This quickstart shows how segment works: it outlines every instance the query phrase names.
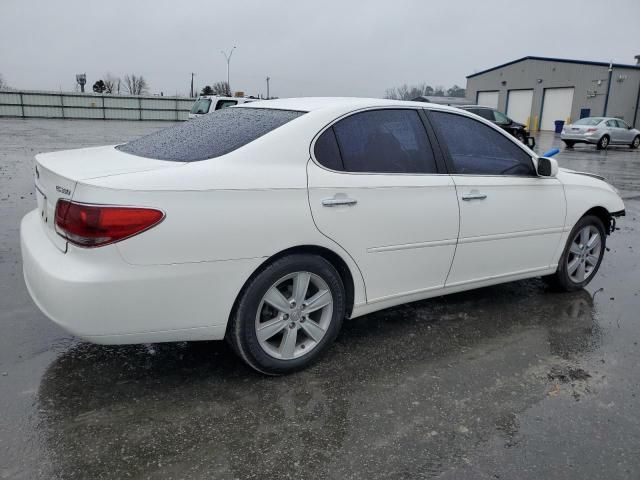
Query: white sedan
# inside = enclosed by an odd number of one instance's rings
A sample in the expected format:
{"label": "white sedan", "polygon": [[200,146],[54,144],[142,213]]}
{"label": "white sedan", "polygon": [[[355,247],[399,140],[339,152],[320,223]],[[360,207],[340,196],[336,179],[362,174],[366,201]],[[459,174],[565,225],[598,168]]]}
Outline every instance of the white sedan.
{"label": "white sedan", "polygon": [[25,282],[35,303],[53,322],[91,342],[109,344],[226,339],[250,366],[267,374],[282,374],[305,367],[318,358],[335,339],[344,320],[403,303],[540,275],[564,290],[580,289],[594,277],[604,255],[606,236],[614,230],[615,218],[624,214],[624,204],[615,189],[597,176],[559,169],[555,160],[541,157],[486,120],[462,110],[432,104],[365,99],[305,98],[258,102],[228,108],[121,145],[37,154],[35,175],[38,207],[22,219],[21,238]]}

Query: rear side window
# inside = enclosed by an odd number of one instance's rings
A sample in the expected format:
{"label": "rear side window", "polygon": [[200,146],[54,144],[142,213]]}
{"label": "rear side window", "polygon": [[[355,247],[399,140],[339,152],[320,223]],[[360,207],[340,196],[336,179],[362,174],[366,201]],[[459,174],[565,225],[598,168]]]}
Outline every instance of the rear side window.
{"label": "rear side window", "polygon": [[218,110],[232,106],[236,105],[238,101],[232,100],[219,100],[216,105],[215,109]]}
{"label": "rear side window", "polygon": [[343,170],[342,160],[334,131],[332,127],[328,128],[316,141],[314,149],[315,157],[321,165],[333,170]]}
{"label": "rear side window", "polygon": [[[436,173],[435,158],[425,128],[417,112],[409,109],[386,109],[357,113],[337,122],[332,129],[327,130],[316,142],[316,157],[320,163],[335,169],[339,163],[331,156],[339,152],[342,162],[342,169],[349,172],[398,173]],[[334,135],[337,146],[333,144],[332,135]],[[333,134],[327,133],[333,130]]]}
{"label": "rear side window", "polygon": [[484,118],[493,122],[495,120],[493,111],[489,109],[483,108],[485,109],[477,109],[479,110],[473,112]]}
{"label": "rear side window", "polygon": [[222,156],[243,146],[304,114],[305,112],[285,110],[256,108],[225,108],[189,121],[151,134],[117,147],[120,151],[143,157],[164,160],[184,162],[198,161]]}
{"label": "rear side window", "polygon": [[195,114],[204,114],[208,113],[211,102],[211,100],[209,99],[198,99],[194,104],[191,109],[190,113]]}
{"label": "rear side window", "polygon": [[529,155],[512,141],[493,128],[471,118],[460,115],[442,112],[430,111],[429,117],[437,131],[439,137],[445,142],[455,169],[455,173],[461,174],[484,175],[499,175],[532,176],[536,175],[532,160]]}

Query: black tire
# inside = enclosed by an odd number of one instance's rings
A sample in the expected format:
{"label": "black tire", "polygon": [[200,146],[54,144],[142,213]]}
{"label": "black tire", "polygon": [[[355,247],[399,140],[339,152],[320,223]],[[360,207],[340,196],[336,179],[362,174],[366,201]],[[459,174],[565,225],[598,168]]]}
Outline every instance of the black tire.
{"label": "black tire", "polygon": [[575,141],[567,140],[563,140],[567,148],[573,148],[575,144]]}
{"label": "black tire", "polygon": [[631,149],[637,149],[640,145],[640,135],[639,135],[637,136],[636,136],[630,146]]}
{"label": "black tire", "polygon": [[[320,256],[304,254],[294,254],[274,261],[263,268],[250,280],[241,293],[231,317],[227,331],[227,340],[235,351],[249,366],[262,373],[270,375],[281,375],[294,372],[305,368],[317,361],[333,342],[340,331],[345,314],[346,304],[345,290],[340,276],[332,264]],[[296,272],[309,272],[318,276],[325,282],[331,293],[333,301],[333,310],[330,322],[323,337],[310,351],[299,357],[288,360],[276,358],[266,352],[258,340],[256,329],[256,317],[263,298],[267,291],[280,279]]]}
{"label": "black tire", "polygon": [[[586,215],[579,220],[573,228],[570,233],[562,255],[559,262],[557,270],[555,274],[544,277],[543,280],[555,290],[568,292],[582,289],[585,286],[595,277],[602,261],[604,253],[606,249],[606,233],[605,228],[600,218],[592,215]],[[585,280],[581,282],[574,282],[571,278],[567,270],[568,260],[572,243],[577,234],[584,228],[590,225],[594,226],[600,234],[601,240],[601,246],[598,259],[596,265],[593,270]]]}
{"label": "black tire", "polygon": [[610,139],[608,135],[603,135],[598,142],[596,146],[597,150],[602,150],[607,149],[610,143]]}

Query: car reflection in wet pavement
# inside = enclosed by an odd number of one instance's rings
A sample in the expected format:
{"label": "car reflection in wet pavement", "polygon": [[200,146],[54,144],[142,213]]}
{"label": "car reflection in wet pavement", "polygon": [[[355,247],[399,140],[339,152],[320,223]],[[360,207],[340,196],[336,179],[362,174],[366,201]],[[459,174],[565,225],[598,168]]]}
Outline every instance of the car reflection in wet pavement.
{"label": "car reflection in wet pavement", "polygon": [[[0,478],[479,478],[635,478],[639,469],[640,347],[637,213],[640,188],[637,151],[617,149],[602,153],[578,148],[557,156],[561,166],[607,175],[626,194],[628,214],[612,237],[601,270],[588,289],[564,295],[552,292],[539,280],[516,282],[397,307],[346,322],[334,348],[313,368],[288,377],[270,378],[258,375],[243,364],[222,341],[111,347],[80,343],[49,323],[30,302],[20,275],[16,221],[32,207],[30,141],[46,151],[47,129],[62,129],[61,149],[81,144],[98,128],[89,141],[98,144],[125,138],[130,122],[77,122],[76,130],[65,132],[65,121],[0,122],[14,138],[0,155],[0,186],[11,195],[0,194],[3,206],[0,262],[3,336],[0,340],[0,408]],[[559,142],[558,137],[541,135],[538,139],[540,151]],[[138,135],[159,125],[138,126]],[[24,130],[45,132],[36,139]]]}

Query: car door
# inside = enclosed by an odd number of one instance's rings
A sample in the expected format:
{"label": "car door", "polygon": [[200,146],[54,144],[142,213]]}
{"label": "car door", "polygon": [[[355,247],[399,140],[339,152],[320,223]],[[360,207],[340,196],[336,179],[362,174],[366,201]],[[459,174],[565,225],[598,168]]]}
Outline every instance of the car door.
{"label": "car door", "polygon": [[432,147],[432,139],[425,128],[422,113],[415,109],[389,108],[355,112],[327,127],[316,137],[311,147],[311,159],[308,164],[308,189],[311,212],[318,229],[345,249],[360,267],[365,283],[368,302],[384,301],[410,294],[417,295],[443,287],[452,261],[458,234],[459,214],[455,187],[450,176],[440,172],[444,167],[442,154]]}
{"label": "car door", "polygon": [[619,143],[627,144],[631,144],[633,140],[634,136],[629,126],[623,120],[617,119],[616,121],[619,138]]}
{"label": "car door", "polygon": [[452,286],[510,276],[524,276],[549,268],[553,261],[564,227],[566,207],[563,186],[557,179],[538,177],[531,156],[517,141],[495,127],[462,114],[431,110],[427,115],[436,132],[457,189],[461,219],[457,249],[446,286]]}
{"label": "car door", "polygon": [[606,130],[610,137],[610,143],[621,143],[619,128],[617,123],[615,119],[608,119],[605,123]]}

